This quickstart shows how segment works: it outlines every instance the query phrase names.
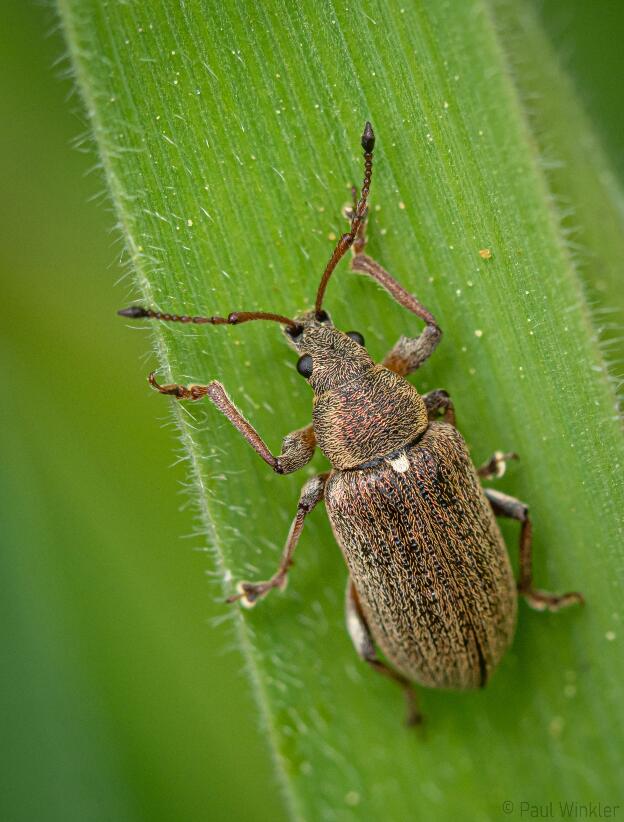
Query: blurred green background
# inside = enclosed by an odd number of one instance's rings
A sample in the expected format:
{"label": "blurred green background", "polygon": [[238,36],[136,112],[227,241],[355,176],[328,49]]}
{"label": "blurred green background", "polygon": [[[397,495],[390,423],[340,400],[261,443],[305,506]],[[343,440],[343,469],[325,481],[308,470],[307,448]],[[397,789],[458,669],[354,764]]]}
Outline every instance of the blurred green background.
{"label": "blurred green background", "polygon": [[[13,1],[4,7],[2,94],[2,295],[6,313],[1,351],[5,396],[2,427],[1,557],[2,693],[2,820],[98,820],[279,819],[283,817],[268,752],[261,738],[246,679],[228,627],[213,623],[225,611],[209,578],[210,561],[199,538],[193,538],[193,516],[185,510],[184,469],[174,466],[176,439],[169,427],[168,412],[148,388],[145,377],[153,362],[142,334],[130,332],[114,311],[127,301],[129,286],[117,283],[126,274],[100,172],[88,173],[97,161],[92,150],[77,152],[75,142],[86,128],[79,101],[66,75],[65,49],[51,8]],[[249,816],[249,798],[258,800]]]}
{"label": "blurred green background", "polygon": [[[153,361],[142,333],[130,333],[114,312],[128,296],[121,250],[90,142],[74,147],[87,126],[66,71],[65,51],[51,8],[12,0],[3,5],[2,92],[2,292],[5,304],[1,357],[5,396],[2,426],[1,494],[2,756],[1,820],[280,820],[284,813],[239,656],[209,573],[211,564],[185,505],[183,468],[175,465],[177,442],[166,410],[146,386],[145,377]],[[624,177],[621,43],[624,37],[624,6],[607,0],[548,0],[539,10],[618,171]]]}

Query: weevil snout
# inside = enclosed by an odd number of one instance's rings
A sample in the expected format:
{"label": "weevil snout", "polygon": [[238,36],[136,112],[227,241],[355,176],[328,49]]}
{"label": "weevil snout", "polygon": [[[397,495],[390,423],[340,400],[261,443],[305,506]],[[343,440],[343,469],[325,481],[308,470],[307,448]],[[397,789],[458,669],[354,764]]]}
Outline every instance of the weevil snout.
{"label": "weevil snout", "polygon": [[364,346],[364,339],[359,332],[344,332],[334,327],[328,315],[320,318],[312,311],[295,319],[301,330],[296,333],[291,333],[291,329],[286,329],[286,335],[290,344],[300,355],[297,365],[298,372],[306,378],[317,396],[321,394],[363,377],[370,371],[374,364]]}

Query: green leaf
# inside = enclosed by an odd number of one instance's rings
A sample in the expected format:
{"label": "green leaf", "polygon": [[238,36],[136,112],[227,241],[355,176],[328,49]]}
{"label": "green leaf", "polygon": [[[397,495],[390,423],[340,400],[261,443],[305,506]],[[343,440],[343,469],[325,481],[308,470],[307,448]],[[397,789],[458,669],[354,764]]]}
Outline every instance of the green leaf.
{"label": "green leaf", "polygon": [[[506,69],[507,57],[486,3],[335,6],[328,2],[245,4],[139,2],[105,5],[89,0],[60,0],[64,25],[142,300],[173,313],[210,313],[262,309],[291,315],[310,306],[321,271],[344,224],[339,214],[351,184],[361,178],[359,136],[365,119],[371,119],[378,135],[369,235],[371,253],[434,312],[446,332],[442,347],[414,380],[421,391],[445,386],[455,399],[461,429],[480,462],[497,448],[518,450],[523,458],[499,486],[532,504],[536,584],[556,590],[583,588],[589,607],[552,616],[521,609],[516,641],[487,690],[477,693],[422,692],[428,727],[424,736],[402,728],[402,695],[356,659],[341,621],[345,568],[321,509],[307,522],[286,593],[274,594],[249,614],[231,610],[292,815],[313,819],[498,818],[503,802],[618,801],[623,716],[621,701],[622,437],[591,318],[522,102]],[[209,404],[172,404],[195,484],[198,509],[226,594],[238,579],[264,578],[275,568],[305,474],[275,477]],[[153,327],[163,379],[199,383],[218,377],[275,453],[285,433],[309,421],[311,397],[277,328],[259,324],[236,328]],[[327,305],[337,326],[363,331],[372,354],[379,359],[400,334],[414,334],[416,324],[371,283],[347,274],[344,264],[328,289]],[[505,527],[512,556],[516,555],[517,528]],[[310,472],[327,465],[318,454]]]}
{"label": "green leaf", "polygon": [[617,386],[624,358],[624,307],[621,262],[624,257],[624,193],[585,112],[576,97],[570,80],[562,70],[547,38],[541,29],[530,5],[493,0],[497,28],[504,44],[519,96],[523,100],[526,120],[538,145],[543,169],[560,218],[562,232],[584,283],[594,322],[605,358]]}

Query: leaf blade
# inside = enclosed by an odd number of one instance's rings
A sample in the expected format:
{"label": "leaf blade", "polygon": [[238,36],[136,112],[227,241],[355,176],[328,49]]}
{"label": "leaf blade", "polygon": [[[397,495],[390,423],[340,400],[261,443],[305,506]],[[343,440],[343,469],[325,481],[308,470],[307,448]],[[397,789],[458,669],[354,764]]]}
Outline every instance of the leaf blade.
{"label": "leaf blade", "polygon": [[[526,777],[533,796],[615,789],[614,746],[595,742],[595,726],[621,737],[621,710],[610,681],[618,664],[601,652],[619,602],[619,588],[603,586],[604,566],[585,554],[584,535],[620,569],[622,479],[605,475],[605,465],[622,451],[610,387],[596,370],[602,364],[587,311],[512,84],[504,73],[501,50],[480,3],[446,11],[423,5],[389,15],[376,3],[355,17],[329,3],[247,9],[244,26],[234,10],[210,3],[174,10],[164,4],[99,10],[97,4],[64,1],[64,17],[96,118],[96,127],[144,295],[162,309],[223,313],[236,308],[288,311],[309,304],[315,281],[297,274],[304,265],[319,274],[332,245],[326,231],[340,233],[339,206],[359,166],[357,139],[364,119],[371,119],[380,138],[373,192],[371,251],[433,310],[447,332],[444,347],[416,382],[424,390],[444,385],[457,397],[462,428],[480,459],[498,446],[522,451],[522,468],[503,486],[532,502],[537,528],[536,577],[553,586],[576,587],[580,570],[593,610],[547,621],[523,612],[516,645],[486,694],[423,696],[433,728],[425,744],[401,731],[399,696],[358,667],[340,627],[344,571],[326,523],[315,513],[304,537],[289,590],[239,621],[295,816],[348,818],[362,813],[400,819],[417,808],[445,817],[492,814],[517,790],[518,772]],[[196,453],[195,475],[209,535],[220,533],[224,580],[264,576],[274,562],[291,517],[301,478],[273,478],[209,407],[174,410],[185,437]],[[276,335],[251,327],[243,329],[154,329],[166,376],[195,382],[219,377],[275,450],[281,434],[304,423],[309,403]],[[338,324],[362,329],[376,355],[414,325],[368,284],[340,273],[327,296]],[[574,672],[578,698],[566,702],[564,673]],[[535,728],[545,737],[544,750],[535,751]],[[557,780],[549,772],[550,761],[562,765]],[[482,247],[492,247],[492,260],[478,257]],[[549,660],[548,674],[530,661]],[[552,512],[572,507],[574,518]],[[322,545],[322,565],[312,549]],[[105,103],[118,95],[118,109]],[[155,21],[150,37],[144,24]]]}

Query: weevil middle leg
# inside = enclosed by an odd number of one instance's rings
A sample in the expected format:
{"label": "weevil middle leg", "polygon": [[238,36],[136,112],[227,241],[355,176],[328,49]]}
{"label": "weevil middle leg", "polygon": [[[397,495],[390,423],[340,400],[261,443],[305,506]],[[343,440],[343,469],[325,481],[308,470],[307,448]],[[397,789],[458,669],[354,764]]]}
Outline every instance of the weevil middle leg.
{"label": "weevil middle leg", "polygon": [[495,451],[489,460],[480,466],[477,470],[479,477],[486,479],[498,479],[504,476],[506,469],[506,463],[511,460],[518,460],[519,456],[514,452],[509,452]]}
{"label": "weevil middle leg", "polygon": [[249,582],[240,582],[237,587],[238,593],[229,597],[226,602],[231,603],[239,600],[247,607],[252,607],[259,599],[267,594],[272,588],[284,588],[288,571],[292,563],[292,558],[303,529],[305,518],[323,498],[325,484],[329,475],[328,472],[313,477],[306,482],[302,488],[296,514],[291,526],[285,545],[280,563],[277,572],[268,580],[255,583]]}
{"label": "weevil middle leg", "polygon": [[495,514],[517,520],[521,523],[521,530],[519,543],[520,565],[520,577],[518,583],[518,591],[532,608],[542,611],[556,611],[573,604],[584,604],[584,599],[581,593],[575,592],[570,592],[559,595],[533,588],[532,571],[532,526],[528,506],[520,500],[487,487],[484,491],[490,503]]}
{"label": "weevil middle leg", "polygon": [[316,445],[316,441],[312,424],[292,432],[283,438],[281,455],[275,457],[257,432],[230,399],[221,383],[214,381],[206,385],[195,385],[184,386],[177,384],[161,385],[157,382],[153,372],[147,377],[151,385],[160,393],[173,396],[180,400],[197,400],[208,397],[242,435],[263,460],[278,474],[292,473],[305,465],[312,459]]}
{"label": "weevil middle leg", "polygon": [[388,666],[378,657],[372,637],[359,603],[356,589],[350,577],[347,582],[345,602],[345,612],[347,629],[358,656],[378,672],[394,681],[401,686],[405,696],[407,709],[406,720],[407,725],[420,725],[423,721],[423,717],[419,709],[417,697],[414,687],[408,679]]}

